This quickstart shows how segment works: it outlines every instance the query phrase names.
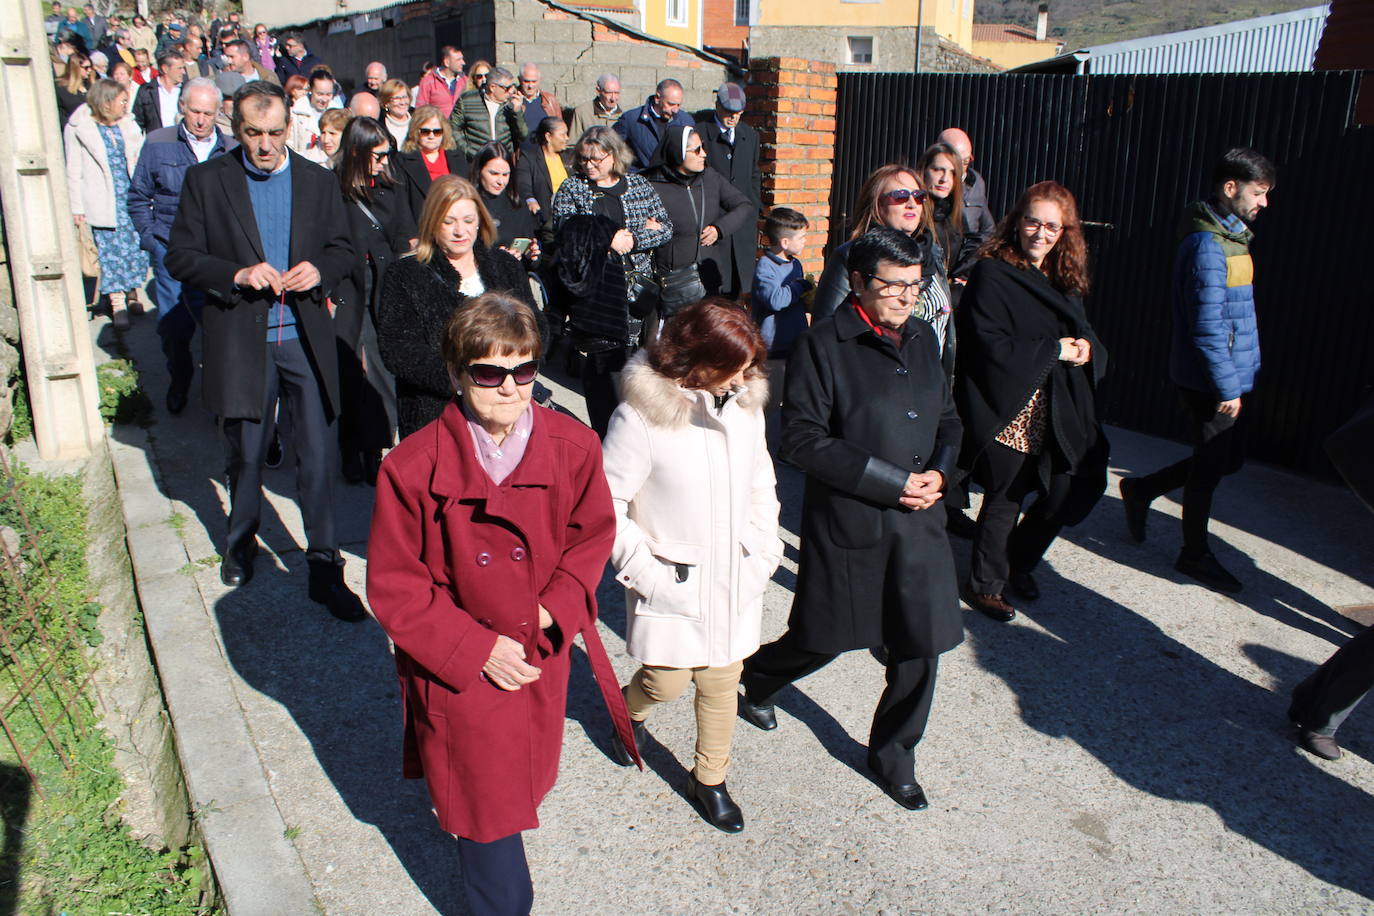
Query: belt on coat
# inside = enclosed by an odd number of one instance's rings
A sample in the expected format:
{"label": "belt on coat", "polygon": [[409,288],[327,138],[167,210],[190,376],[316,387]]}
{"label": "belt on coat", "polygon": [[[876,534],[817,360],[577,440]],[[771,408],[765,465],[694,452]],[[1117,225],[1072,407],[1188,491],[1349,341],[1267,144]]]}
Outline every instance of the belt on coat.
{"label": "belt on coat", "polygon": [[619,683],[594,621],[592,621],[581,632],[593,676],[601,693],[617,735],[641,771],[644,765],[633,736],[631,721]]}

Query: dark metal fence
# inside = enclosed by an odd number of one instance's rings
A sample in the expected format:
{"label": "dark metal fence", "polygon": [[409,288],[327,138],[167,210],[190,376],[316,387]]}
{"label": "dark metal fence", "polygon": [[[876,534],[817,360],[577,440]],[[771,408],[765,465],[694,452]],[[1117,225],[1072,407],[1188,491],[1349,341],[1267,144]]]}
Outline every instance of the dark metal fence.
{"label": "dark metal fence", "polygon": [[1100,402],[1104,420],[1140,431],[1179,438],[1184,431],[1168,379],[1169,279],[1180,211],[1204,193],[1214,159],[1231,146],[1250,145],[1276,161],[1280,176],[1268,208],[1255,223],[1254,259],[1263,366],[1254,395],[1246,403],[1254,458],[1311,471],[1326,471],[1321,441],[1362,403],[1374,378],[1374,129],[1350,122],[1359,74],[1330,72],[1303,74],[1112,76],[840,74],[831,242],[844,238],[857,189],[871,169],[886,162],[912,162],[944,126],[962,126],[974,140],[975,166],[988,180],[994,214],[1004,214],[1024,188],[1043,179],[1059,180],[1076,194],[1082,219],[1111,224],[1112,229],[1089,229],[1095,289],[1087,305],[1095,327],[1111,354],[1110,378]]}

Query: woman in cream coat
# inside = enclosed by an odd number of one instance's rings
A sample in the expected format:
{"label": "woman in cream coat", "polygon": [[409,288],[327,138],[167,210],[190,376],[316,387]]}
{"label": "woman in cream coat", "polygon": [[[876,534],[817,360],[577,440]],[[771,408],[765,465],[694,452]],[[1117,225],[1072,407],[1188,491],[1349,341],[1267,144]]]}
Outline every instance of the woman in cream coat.
{"label": "woman in cream coat", "polygon": [[147,280],[149,265],[147,253],[142,250],[128,210],[128,190],[145,138],[129,112],[129,91],[115,80],[103,79],[96,82],[87,93],[86,104],[73,113],[64,129],[68,191],[74,222],[80,228],[84,222],[90,227],[98,252],[100,268],[99,292],[109,297],[113,326],[121,329],[128,326],[128,310],[131,306],[140,311],[137,293]]}
{"label": "woman in cream coat", "polygon": [[[655,704],[677,698],[691,681],[696,683],[697,742],[688,795],[709,823],[729,833],[743,830],[743,816],[725,787],[741,663],[759,647],[764,591],[782,555],[773,464],[765,445],[762,409],[767,402],[766,347],[749,314],[733,302],[709,299],[683,309],[666,324],[658,341],[630,359],[623,372],[623,403],[615,410],[604,445],[604,464],[617,514],[617,535],[611,561],[627,591],[628,653],[642,664],[625,690],[637,742],[646,736],[643,723]],[[629,753],[616,747],[623,764]]]}

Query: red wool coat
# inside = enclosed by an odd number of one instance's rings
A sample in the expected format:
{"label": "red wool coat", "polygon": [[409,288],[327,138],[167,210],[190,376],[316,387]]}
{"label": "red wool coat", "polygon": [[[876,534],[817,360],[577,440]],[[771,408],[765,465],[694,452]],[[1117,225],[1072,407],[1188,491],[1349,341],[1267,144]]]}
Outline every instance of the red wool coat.
{"label": "red wool coat", "polygon": [[[537,806],[555,783],[564,728],[571,639],[581,632],[594,673],[619,731],[629,740],[629,724],[616,679],[595,628],[595,592],[615,537],[615,519],[596,434],[575,420],[538,406],[525,457],[503,484],[495,485],[478,461],[466,421],[454,403],[439,418],[402,441],[382,462],[368,547],[367,594],[373,612],[393,642],[402,692],[405,728],[404,775],[425,778],[443,831],[484,843],[538,826]],[[499,634],[523,644],[528,662],[542,670],[541,678],[517,691],[503,691],[480,675]],[[558,631],[541,631],[537,623],[540,603],[551,613]]]}

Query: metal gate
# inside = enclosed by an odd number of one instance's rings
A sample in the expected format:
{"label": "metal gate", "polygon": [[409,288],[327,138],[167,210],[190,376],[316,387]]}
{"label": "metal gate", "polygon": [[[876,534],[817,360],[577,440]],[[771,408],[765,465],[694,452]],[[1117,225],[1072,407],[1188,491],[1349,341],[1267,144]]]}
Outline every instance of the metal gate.
{"label": "metal gate", "polygon": [[1205,193],[1212,162],[1230,146],[1251,145],[1275,161],[1280,175],[1268,209],[1255,221],[1254,261],[1263,364],[1255,393],[1247,402],[1252,457],[1301,469],[1326,471],[1321,441],[1362,403],[1374,382],[1374,184],[1374,128],[1354,126],[1351,119],[1359,74],[1328,72],[1303,74],[1122,76],[840,74],[831,243],[844,239],[857,189],[871,169],[886,162],[913,162],[943,127],[960,126],[972,136],[976,168],[988,181],[993,213],[1003,215],[1024,188],[1043,179],[1056,179],[1075,192],[1082,219],[1110,224],[1110,229],[1089,229],[1094,285],[1088,311],[1111,356],[1110,376],[1099,405],[1106,421],[1148,433],[1179,437],[1184,431],[1168,379],[1169,279],[1180,211]]}

